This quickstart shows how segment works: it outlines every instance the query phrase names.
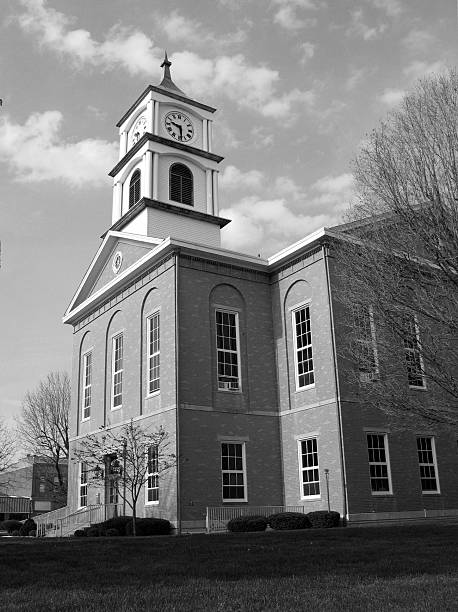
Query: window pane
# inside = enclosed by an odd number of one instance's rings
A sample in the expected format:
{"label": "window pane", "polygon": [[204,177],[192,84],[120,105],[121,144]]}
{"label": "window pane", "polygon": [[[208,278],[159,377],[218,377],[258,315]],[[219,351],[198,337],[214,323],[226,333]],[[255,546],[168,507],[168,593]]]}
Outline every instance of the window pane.
{"label": "window pane", "polygon": [[309,305],[294,312],[295,353],[296,363],[296,372],[297,388],[301,388],[310,385],[314,383],[314,371],[310,314]]}

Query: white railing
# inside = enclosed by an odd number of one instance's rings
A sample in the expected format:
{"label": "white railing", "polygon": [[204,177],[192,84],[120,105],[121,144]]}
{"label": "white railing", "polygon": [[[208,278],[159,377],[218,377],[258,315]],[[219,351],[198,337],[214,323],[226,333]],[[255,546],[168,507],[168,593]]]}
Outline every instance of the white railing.
{"label": "white railing", "polygon": [[68,514],[68,507],[66,506],[47,513],[39,515],[34,517],[34,520],[37,526],[37,537],[52,536],[56,536],[57,525],[57,521],[62,518]]}
{"label": "white railing", "polygon": [[90,505],[75,512],[58,519],[57,536],[62,537],[73,535],[74,531],[106,520],[122,514],[122,504],[97,504]]}
{"label": "white railing", "polygon": [[233,518],[246,515],[254,515],[269,516],[276,513],[283,512],[294,512],[305,513],[304,506],[225,506],[223,507],[207,507],[206,512],[206,527],[207,533],[218,531],[226,531],[228,522]]}

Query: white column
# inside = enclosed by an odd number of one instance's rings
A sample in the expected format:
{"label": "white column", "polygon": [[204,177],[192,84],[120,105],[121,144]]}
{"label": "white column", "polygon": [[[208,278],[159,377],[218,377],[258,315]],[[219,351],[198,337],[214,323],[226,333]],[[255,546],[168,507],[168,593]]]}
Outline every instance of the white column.
{"label": "white column", "polygon": [[152,198],[156,200],[158,199],[158,158],[159,156],[157,152],[153,152],[153,158],[152,181]]}
{"label": "white column", "polygon": [[214,170],[213,172],[212,170],[213,188],[213,213],[216,217],[217,216],[219,215],[218,194],[218,171]]}
{"label": "white column", "polygon": [[208,152],[211,152],[212,150],[212,121],[209,120],[208,123]]}
{"label": "white column", "polygon": [[208,151],[208,120],[203,118],[202,131],[203,140],[202,144],[202,148],[204,151]]}
{"label": "white column", "polygon": [[122,183],[119,181],[113,184],[113,198],[112,219],[112,225],[122,216]]}
{"label": "white column", "polygon": [[152,151],[147,150],[144,156],[144,160],[143,167],[145,176],[144,185],[144,190],[142,193],[142,197],[146,197],[151,199],[153,196],[152,178],[153,176],[153,155]]}
{"label": "white column", "polygon": [[212,177],[212,171],[208,169],[206,171],[206,198],[207,214],[213,215],[213,210]]}
{"label": "white column", "polygon": [[158,127],[159,117],[159,105],[158,101],[154,100],[154,114],[153,129],[153,133],[154,135],[158,135],[158,131],[159,125]]}
{"label": "white column", "polygon": [[127,133],[128,132],[124,131],[120,134],[120,142],[119,159],[123,158],[127,151]]}
{"label": "white column", "polygon": [[146,113],[147,121],[147,129],[146,127],[147,132],[153,133],[154,117],[154,104],[152,100],[149,100],[147,103]]}

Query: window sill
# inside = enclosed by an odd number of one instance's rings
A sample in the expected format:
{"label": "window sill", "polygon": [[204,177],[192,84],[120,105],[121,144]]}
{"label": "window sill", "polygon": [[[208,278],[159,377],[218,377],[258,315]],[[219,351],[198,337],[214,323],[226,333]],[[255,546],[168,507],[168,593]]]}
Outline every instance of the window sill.
{"label": "window sill", "polygon": [[228,504],[226,503],[231,503],[235,504],[240,503],[246,503],[249,501],[245,498],[243,499],[226,499],[228,500],[223,499],[222,502],[223,503]]}
{"label": "window sill", "polygon": [[422,491],[422,495],[435,496],[440,496],[441,494],[441,492],[439,491]]}
{"label": "window sill", "polygon": [[373,492],[372,490],[371,494],[372,496],[377,497],[394,497],[394,494],[391,492]]}
{"label": "window sill", "polygon": [[309,496],[303,497],[301,496],[300,500],[303,501],[318,501],[322,499],[321,495],[315,495],[313,496]]}
{"label": "window sill", "polygon": [[409,388],[409,389],[413,390],[422,391],[427,391],[427,387],[425,386],[417,386],[408,384]]}
{"label": "window sill", "polygon": [[310,389],[315,388],[315,383],[313,383],[311,384],[300,388],[296,388],[295,393],[299,393]]}
{"label": "window sill", "polygon": [[218,392],[234,394],[242,394],[242,389],[222,389],[218,388],[217,390]]}
{"label": "window sill", "polygon": [[145,506],[157,506],[159,505],[159,501],[160,500],[156,501],[145,502]]}
{"label": "window sill", "polygon": [[145,396],[145,399],[149,399],[157,396],[160,395],[160,390],[157,390],[156,392],[150,393]]}
{"label": "window sill", "polygon": [[121,405],[114,407],[112,405],[111,410],[113,412],[119,410],[122,408],[122,405]]}
{"label": "window sill", "polygon": [[91,421],[90,420],[91,417],[89,416],[90,417],[82,418],[81,421],[82,423],[85,422]]}

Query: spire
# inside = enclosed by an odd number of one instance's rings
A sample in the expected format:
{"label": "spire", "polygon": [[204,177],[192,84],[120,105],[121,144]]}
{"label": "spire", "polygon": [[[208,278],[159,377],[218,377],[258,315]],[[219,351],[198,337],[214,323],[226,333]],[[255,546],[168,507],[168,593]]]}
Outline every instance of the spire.
{"label": "spire", "polygon": [[168,59],[167,52],[165,51],[164,59],[160,67],[164,69],[163,77],[159,87],[166,89],[172,90],[186,96],[183,91],[178,88],[173,82],[171,76],[170,67],[172,63]]}

